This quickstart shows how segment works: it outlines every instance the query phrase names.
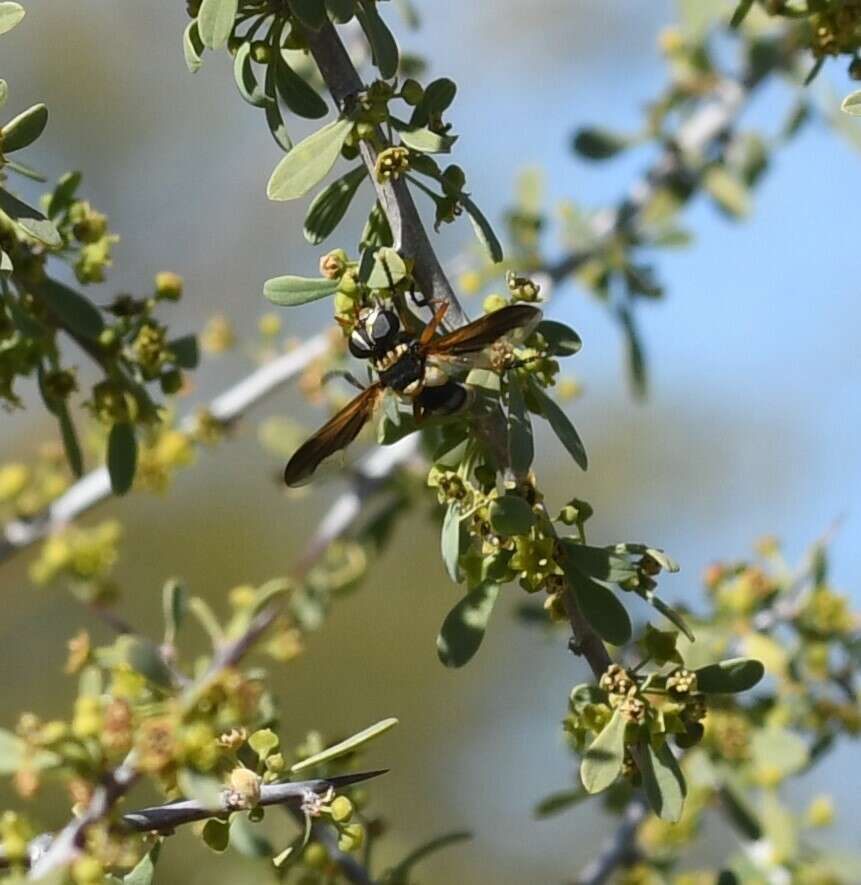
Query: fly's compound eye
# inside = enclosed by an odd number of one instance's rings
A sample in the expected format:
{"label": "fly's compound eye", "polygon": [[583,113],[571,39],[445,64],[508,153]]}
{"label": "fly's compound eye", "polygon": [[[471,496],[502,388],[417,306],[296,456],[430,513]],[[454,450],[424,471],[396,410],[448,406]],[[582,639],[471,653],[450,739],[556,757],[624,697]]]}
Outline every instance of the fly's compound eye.
{"label": "fly's compound eye", "polygon": [[373,345],[367,338],[365,330],[357,327],[350,335],[348,345],[351,354],[358,359],[367,359],[373,354]]}
{"label": "fly's compound eye", "polygon": [[392,345],[400,327],[398,316],[394,311],[381,309],[370,316],[365,324],[368,335],[376,348],[381,349]]}

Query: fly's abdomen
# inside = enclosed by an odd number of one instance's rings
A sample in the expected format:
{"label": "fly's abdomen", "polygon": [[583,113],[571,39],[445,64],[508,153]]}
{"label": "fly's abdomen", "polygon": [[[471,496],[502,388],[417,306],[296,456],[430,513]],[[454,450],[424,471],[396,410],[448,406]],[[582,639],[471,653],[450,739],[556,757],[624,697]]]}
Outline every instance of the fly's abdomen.
{"label": "fly's abdomen", "polygon": [[390,366],[379,371],[380,379],[385,386],[399,393],[407,392],[411,385],[421,385],[424,373],[424,360],[416,354],[409,351],[402,355]]}

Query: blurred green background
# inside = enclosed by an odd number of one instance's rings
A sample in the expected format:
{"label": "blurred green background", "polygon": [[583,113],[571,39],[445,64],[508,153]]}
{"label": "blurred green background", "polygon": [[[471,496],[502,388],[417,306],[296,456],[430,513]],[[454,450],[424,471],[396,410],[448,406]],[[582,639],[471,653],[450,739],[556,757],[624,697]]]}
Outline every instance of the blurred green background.
{"label": "blurred green background", "polygon": [[[572,287],[559,290],[549,312],[577,327],[586,346],[570,366],[587,391],[571,408],[590,454],[590,471],[580,475],[551,438],[542,437],[543,485],[591,500],[597,511],[590,534],[596,541],[649,540],[679,558],[683,572],[665,583],[665,596],[697,606],[702,568],[713,558],[743,556],[756,536],[774,531],[795,557],[838,516],[847,517],[834,545],[835,577],[845,588],[861,565],[856,501],[861,488],[859,458],[857,235],[845,198],[861,185],[860,159],[820,124],[814,124],[778,159],[748,224],[732,225],[698,203],[689,215],[698,242],[660,263],[670,297],[643,312],[643,334],[651,358],[652,390],[645,403],[634,402],[626,385],[620,338],[602,309]],[[524,595],[512,587],[498,606],[481,654],[464,670],[450,673],[436,661],[436,630],[459,593],[443,574],[435,529],[418,515],[398,525],[394,543],[358,592],[340,601],[304,656],[275,673],[287,740],[297,741],[311,726],[339,736],[393,714],[402,724],[372,747],[366,762],[393,769],[372,791],[393,826],[381,856],[394,860],[416,843],[446,830],[472,828],[475,840],[428,861],[421,881],[512,884],[562,882],[584,865],[611,824],[591,804],[544,823],[531,819],[534,802],[574,779],[577,765],[564,749],[559,726],[569,689],[584,673],[565,649],[565,636],[526,629],[511,614]],[[2,73],[10,85],[10,113],[44,100],[50,109],[50,128],[26,159],[54,176],[72,168],[85,172],[83,192],[123,236],[102,301],[118,290],[144,291],[156,271],[169,268],[185,276],[187,297],[171,317],[176,331],[196,330],[219,309],[234,319],[241,337],[255,335],[264,279],[282,273],[314,274],[319,254],[301,238],[304,204],[269,204],[264,187],[279,154],[259,115],[235,94],[228,56],[208,54],[202,71],[188,75],[180,52],[185,3],[29,2],[26,21],[3,41]],[[481,207],[498,222],[523,164],[544,168],[549,194],[596,206],[619,197],[650,157],[639,152],[601,168],[575,161],[566,147],[573,127],[590,122],[635,129],[644,105],[664,83],[655,37],[675,16],[671,2],[536,0],[465,4],[456,0],[421,0],[422,28],[409,34],[391,12],[403,45],[430,58],[432,74],[452,76],[461,87],[452,118],[462,136],[455,151]],[[228,588],[286,572],[339,486],[334,481],[301,501],[290,501],[272,479],[281,465],[257,445],[256,421],[267,414],[310,414],[289,390],[268,402],[226,443],[181,474],[164,498],[141,494],[105,505],[89,521],[114,514],[124,522],[121,611],[136,625],[158,633],[160,582],[175,574],[219,607]],[[5,615],[0,623],[1,722],[8,726],[23,708],[45,715],[63,712],[69,686],[61,673],[67,638],[80,627],[100,630],[61,588],[34,590],[25,576],[30,553],[0,570]],[[265,880],[263,867],[217,859],[187,834],[167,845],[160,882]],[[820,790],[833,790],[842,813],[829,839],[845,848],[857,847],[857,790],[840,772],[858,757],[844,746],[815,778],[796,787],[800,804]],[[56,428],[36,410],[1,416],[0,460],[24,456]],[[247,371],[248,361],[236,354],[203,363],[192,399],[202,401]],[[776,86],[758,96],[745,122],[774,129],[790,98]],[[301,337],[328,321],[326,305],[283,316],[288,331]],[[712,830],[698,848],[697,861],[721,857],[736,846],[730,833]],[[472,235],[465,221],[438,238],[442,255],[455,256]],[[63,808],[46,809],[46,825],[60,824]],[[355,242],[360,220],[353,215],[344,242]]]}

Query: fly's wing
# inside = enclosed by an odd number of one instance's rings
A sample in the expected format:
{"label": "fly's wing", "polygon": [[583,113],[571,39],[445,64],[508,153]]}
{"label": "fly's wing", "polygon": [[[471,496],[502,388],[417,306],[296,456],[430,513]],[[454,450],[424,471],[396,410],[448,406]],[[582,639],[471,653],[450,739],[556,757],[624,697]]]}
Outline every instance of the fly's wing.
{"label": "fly's wing", "polygon": [[284,471],[284,482],[291,487],[299,486],[308,481],[322,461],[349,445],[356,437],[371,416],[383,389],[381,384],[377,383],[367,388],[349,403],[299,448],[290,459]]}
{"label": "fly's wing", "polygon": [[480,352],[502,337],[517,330],[521,330],[523,337],[527,336],[541,319],[542,313],[538,308],[523,304],[516,304],[501,308],[447,334],[430,340],[424,347],[425,356],[459,356],[473,354]]}

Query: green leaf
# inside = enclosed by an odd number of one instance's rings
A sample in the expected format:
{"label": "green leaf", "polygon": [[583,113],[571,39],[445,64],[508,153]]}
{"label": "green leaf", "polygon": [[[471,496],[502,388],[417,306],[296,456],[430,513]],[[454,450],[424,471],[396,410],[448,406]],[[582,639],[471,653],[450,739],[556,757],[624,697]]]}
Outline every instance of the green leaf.
{"label": "green leaf", "polygon": [[534,524],[535,518],[532,509],[526,500],[516,495],[506,494],[492,501],[489,510],[489,520],[491,527],[495,533],[506,536],[527,534]]}
{"label": "green leaf", "polygon": [[303,196],[329,173],[339,156],[342,147],[353,125],[351,120],[340,118],[333,121],[294,146],[280,161],[271,175],[267,187],[267,194],[270,199],[282,201],[294,199]]}
{"label": "green leaf", "polygon": [[303,233],[307,241],[314,245],[319,245],[333,232],[344,216],[360,185],[367,177],[367,168],[361,164],[330,184],[315,197],[310,206],[305,220]]}
{"label": "green leaf", "polygon": [[630,377],[635,395],[642,398],[647,392],[647,374],[645,352],[631,311],[624,306],[617,311],[625,337],[627,352],[627,361]]}
{"label": "green leaf", "polygon": [[531,421],[526,408],[520,383],[515,374],[511,373],[507,379],[508,402],[508,445],[511,470],[516,476],[525,474],[530,469],[534,456],[534,445]]}
{"label": "green leaf", "polygon": [[123,877],[122,882],[126,885],[149,885],[153,882],[155,871],[155,865],[158,859],[161,848],[161,842],[156,842],[148,853],[144,855],[134,868],[127,874]]}
{"label": "green leaf", "polygon": [[501,262],[504,256],[502,247],[487,219],[470,198],[462,194],[460,201],[471,221],[476,236],[486,250],[492,262],[497,263]]}
{"label": "green leaf", "polygon": [[278,91],[287,107],[295,114],[308,119],[318,119],[326,116],[328,109],[327,103],[314,88],[292,69],[287,61],[282,55],[275,59],[275,81]]}
{"label": "green leaf", "polygon": [[428,154],[442,154],[449,153],[452,147],[457,140],[457,136],[453,136],[437,133],[426,127],[410,128],[400,128],[396,126],[402,143],[413,150]]}
{"label": "green leaf", "polygon": [[760,661],[749,658],[736,658],[705,666],[696,670],[698,692],[720,694],[744,692],[752,688],[764,677],[764,667]]}
{"label": "green leaf", "polygon": [[410,881],[409,873],[414,866],[430,855],[449,846],[472,838],[472,834],[467,831],[459,831],[442,835],[416,848],[395,866],[387,871],[380,881],[397,885]]}
{"label": "green leaf", "polygon": [[188,369],[192,369],[196,368],[199,362],[199,350],[197,338],[193,333],[168,342],[168,349],[173,355],[175,363],[182,368]]}
{"label": "green leaf", "polygon": [[538,404],[541,414],[550,424],[559,439],[580,468],[586,471],[588,464],[587,456],[584,447],[576,430],[562,409],[530,378],[530,392]]}
{"label": "green leaf", "polygon": [[4,34],[16,26],[23,18],[25,14],[25,10],[18,2],[0,2],[0,34]]}
{"label": "green leaf", "polygon": [[441,533],[441,552],[446,571],[453,582],[458,583],[460,579],[458,561],[460,554],[461,536],[460,519],[460,508],[457,502],[451,502],[448,507],[443,521]]}
{"label": "green leaf", "polygon": [[275,81],[275,66],[271,64],[267,66],[264,81],[264,91],[270,99],[264,109],[267,125],[275,141],[285,152],[291,150],[293,146],[279,106]]}
{"label": "green leaf", "polygon": [[752,8],[754,0],[740,0],[734,12],[730,21],[730,27],[734,29],[739,27],[750,10]]}
{"label": "green leaf", "polygon": [[291,6],[293,11],[303,24],[315,31],[320,29],[327,21],[326,11],[323,0],[291,0]]}
{"label": "green leaf", "polygon": [[681,615],[659,597],[652,590],[643,595],[647,602],[684,633],[687,639],[693,643],[695,640],[695,636]]}
{"label": "green leaf", "polygon": [[223,853],[227,848],[229,843],[230,825],[228,821],[224,821],[216,818],[210,818],[205,824],[202,833],[203,840],[208,847],[213,851],[217,853]]}
{"label": "green leaf", "polygon": [[60,763],[60,759],[56,754],[43,750],[32,752],[23,740],[11,732],[0,728],[0,775],[14,775],[26,761],[30,767],[40,770],[53,767]]}
{"label": "green leaf", "polygon": [[37,285],[37,294],[57,319],[73,333],[91,341],[96,341],[104,328],[104,320],[97,308],[84,296],[56,280],[46,278]]}
{"label": "green leaf", "polygon": [[243,41],[238,48],[234,57],[233,73],[236,86],[243,100],[255,107],[265,107],[269,100],[258,83],[251,61],[251,44]]}
{"label": "green leaf", "polygon": [[738,176],[725,166],[716,165],[709,168],[703,176],[703,186],[711,195],[721,208],[734,217],[738,218],[750,213],[750,201],[748,189]]}
{"label": "green leaf", "polygon": [[498,595],[499,587],[494,584],[485,584],[474,589],[458,602],[445,618],[436,642],[438,658],[446,667],[457,668],[464,666],[477,652],[484,637],[488,622]]}
{"label": "green leaf", "polygon": [[125,422],[113,424],[108,438],[107,455],[107,464],[113,493],[117,495],[124,495],[129,491],[133,483],[137,462],[138,449],[136,435],[132,424]]}
{"label": "green leaf", "polygon": [[748,797],[746,785],[741,780],[737,772],[726,767],[721,770],[721,778],[722,784],[720,790],[721,805],[727,816],[743,836],[750,841],[758,841],[762,835],[762,830],[755,812],[752,808]]}
{"label": "green leaf", "polygon": [[0,107],[4,106],[7,100],[8,96],[8,85],[6,81],[0,78]]}
{"label": "green leaf", "polygon": [[569,561],[573,567],[586,577],[614,583],[622,582],[637,575],[637,569],[624,557],[604,548],[594,547],[579,543],[572,538],[563,538],[561,542],[566,552]]}
{"label": "green leaf", "polygon": [[602,160],[611,158],[630,146],[630,139],[599,128],[586,127],[577,131],[572,141],[572,146],[576,153],[585,158],[593,160]]}
{"label": "green leaf", "polygon": [[80,478],[83,474],[83,457],[75,428],[65,402],[56,405],[56,413],[60,428],[66,458],[75,477]]}
{"label": "green leaf", "polygon": [[10,217],[25,233],[49,247],[57,247],[62,245],[62,239],[54,224],[45,218],[42,213],[19,200],[7,191],[0,187],[0,210]]}
{"label": "green leaf", "polygon": [[394,287],[407,276],[407,268],[405,262],[396,249],[389,247],[380,247],[375,253],[373,266],[366,281],[369,287],[375,289],[381,289]]}
{"label": "green leaf", "polygon": [[68,208],[74,200],[77,189],[81,183],[82,177],[81,172],[70,172],[61,176],[49,200],[47,211],[49,217],[53,218]]}
{"label": "green leaf", "polygon": [[4,125],[0,131],[2,138],[2,148],[4,153],[10,153],[24,148],[35,142],[42,133],[47,125],[48,113],[46,105],[39,103],[26,110]]}
{"label": "green leaf", "polygon": [[136,672],[143,676],[153,685],[166,691],[171,689],[173,685],[172,675],[157,646],[152,642],[140,636],[123,635],[117,643],[123,661]]}
{"label": "green leaf", "polygon": [[857,116],[861,115],[861,89],[850,94],[844,98],[841,104],[841,109],[846,113],[850,115]]}
{"label": "green leaf", "polygon": [[268,859],[272,858],[274,851],[273,845],[267,837],[261,832],[261,828],[249,820],[247,816],[237,815],[231,819],[229,846],[234,850],[246,857],[259,859],[263,858]]}
{"label": "green leaf", "polygon": [[567,563],[564,569],[565,575],[582,613],[588,622],[603,640],[619,647],[630,641],[632,633],[632,627],[630,618],[625,607],[611,590],[603,585],[585,577]]}
{"label": "green leaf", "polygon": [[218,49],[225,45],[233,29],[238,8],[239,0],[202,0],[197,18],[199,35],[204,46],[211,49]]}
{"label": "green leaf", "polygon": [[6,162],[7,168],[16,173],[37,182],[42,183],[47,182],[47,177],[31,167],[19,161],[7,158]]}
{"label": "green leaf", "polygon": [[769,726],[754,732],[751,742],[752,757],[756,766],[772,770],[776,769],[784,778],[796,774],[806,766],[810,757],[809,749],[806,742],[798,735],[787,729],[777,726]]}
{"label": "green leaf", "polygon": [[13,272],[14,268],[10,256],[0,248],[0,273],[9,274]]}
{"label": "green leaf", "polygon": [[565,357],[576,354],[581,348],[582,344],[580,336],[572,329],[563,323],[551,320],[542,320],[534,330],[544,338],[548,346],[549,355]]}
{"label": "green leaf", "polygon": [[333,294],[337,291],[340,284],[340,279],[313,278],[313,279],[287,275],[270,279],[264,285],[263,293],[266,298],[273,303],[282,306],[295,306],[308,303]]}
{"label": "green leaf", "polygon": [[597,736],[584,754],[580,770],[581,780],[587,792],[591,794],[599,793],[613,784],[621,771],[624,757],[626,720],[617,708],[605,727]]}
{"label": "green leaf", "polygon": [[685,779],[668,744],[664,741],[658,750],[654,749],[648,740],[641,754],[643,783],[648,800],[654,812],[663,820],[675,823],[681,818],[686,792]]}
{"label": "green leaf", "polygon": [[578,786],[570,789],[564,790],[548,795],[537,804],[533,812],[535,817],[541,819],[556,815],[578,804],[590,795]]}
{"label": "green leaf", "polygon": [[376,3],[372,1],[363,0],[356,14],[372,48],[374,63],[378,68],[383,79],[392,79],[396,74],[398,69],[399,57],[398,47],[394,37],[379,14]]}
{"label": "green leaf", "polygon": [[220,811],[222,807],[223,786],[218,779],[213,776],[202,774],[190,768],[183,768],[178,772],[177,783],[184,797],[200,803],[206,809],[215,812]]}
{"label": "green leaf", "polygon": [[796,821],[792,813],[781,803],[776,794],[767,791],[763,797],[762,808],[760,817],[763,825],[764,835],[775,857],[788,861],[797,855],[799,846]]}
{"label": "green leaf", "polygon": [[353,752],[360,747],[391,729],[398,724],[398,719],[393,717],[382,720],[358,733],[314,755],[295,764],[291,768],[291,773],[296,773]]}
{"label": "green leaf", "polygon": [[162,596],[163,608],[163,615],[165,623],[165,634],[164,643],[169,646],[173,645],[187,610],[187,592],[185,586],[179,581],[175,579],[169,579],[163,586]]}
{"label": "green leaf", "polygon": [[205,50],[205,47],[200,37],[199,29],[197,20],[195,19],[188,24],[183,34],[183,49],[185,61],[188,69],[193,74],[202,67],[202,55]]}
{"label": "green leaf", "polygon": [[431,115],[438,116],[451,105],[456,95],[457,85],[449,78],[440,78],[433,81],[426,87],[420,102],[413,110],[410,122],[411,127],[421,127],[427,125]]}

